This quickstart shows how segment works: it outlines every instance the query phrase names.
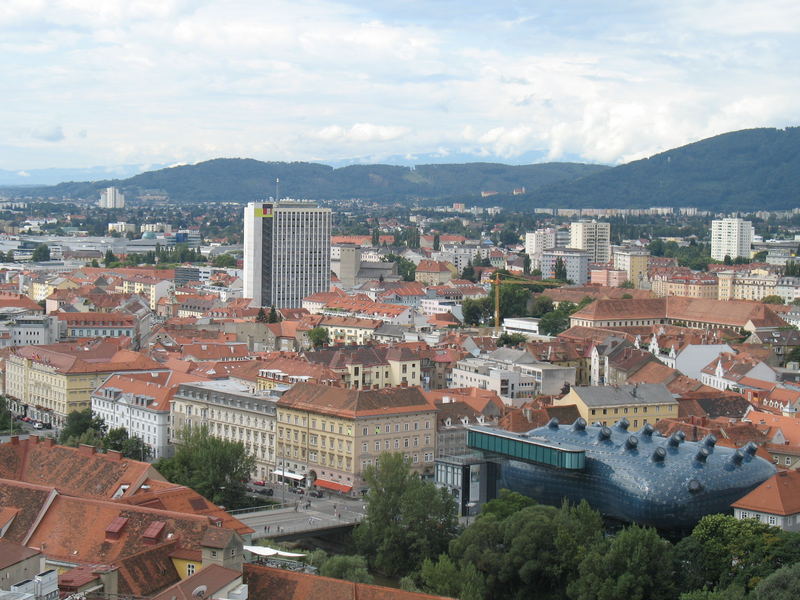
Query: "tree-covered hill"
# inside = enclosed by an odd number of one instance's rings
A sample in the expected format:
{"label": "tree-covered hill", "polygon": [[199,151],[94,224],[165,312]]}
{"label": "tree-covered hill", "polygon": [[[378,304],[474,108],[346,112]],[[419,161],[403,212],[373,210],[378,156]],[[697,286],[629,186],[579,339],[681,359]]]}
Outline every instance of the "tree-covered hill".
{"label": "tree-covered hill", "polygon": [[[720,135],[617,167],[571,163],[550,163],[516,166],[493,163],[441,164],[420,165],[413,168],[388,165],[352,165],[336,169],[322,164],[299,162],[263,162],[251,159],[220,159],[143,173],[127,179],[64,184],[48,187],[25,188],[25,195],[95,199],[102,188],[112,185],[119,187],[132,197],[147,191],[165,191],[174,202],[228,201],[243,202],[264,199],[275,194],[275,180],[280,179],[280,197],[320,199],[342,199],[357,198],[385,203],[417,201],[436,203],[463,200],[469,204],[502,205],[513,209],[530,210],[536,207],[624,207],[687,206],[724,211],[792,208],[800,205],[800,127],[781,129],[751,129]],[[496,191],[497,195],[481,198],[481,192]],[[513,196],[512,191],[525,187],[526,193]]]}
{"label": "tree-covered hill", "polygon": [[800,206],[800,127],[782,129],[753,129],[726,133],[573,181],[566,181],[515,199],[515,204],[522,206],[571,207],[622,207],[691,206],[706,209],[730,211],[764,209],[786,209]]}
{"label": "tree-covered hill", "polygon": [[382,202],[407,201],[413,198],[479,198],[481,192],[488,190],[511,193],[515,188],[539,189],[560,181],[571,180],[609,169],[605,166],[568,163],[553,163],[517,166],[487,163],[440,165],[424,165],[414,168],[386,165],[354,165],[335,169],[324,164],[307,163],[263,162],[251,159],[216,159],[192,165],[180,166],[143,173],[127,179],[77,183],[71,182],[47,187],[25,188],[25,195],[80,198],[97,198],[101,189],[113,185],[134,196],[146,191],[160,190],[167,193],[172,200],[179,202],[225,201],[244,202],[264,199],[275,194],[275,181],[280,179],[280,197],[323,199],[341,199],[358,198]]}

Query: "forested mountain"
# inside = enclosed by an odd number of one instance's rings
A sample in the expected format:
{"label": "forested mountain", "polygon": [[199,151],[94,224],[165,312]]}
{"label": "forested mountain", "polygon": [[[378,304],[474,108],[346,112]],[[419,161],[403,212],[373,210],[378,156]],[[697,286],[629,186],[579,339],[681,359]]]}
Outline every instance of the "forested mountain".
{"label": "forested mountain", "polygon": [[800,127],[782,129],[753,129],[723,134],[620,166],[575,181],[558,183],[544,190],[527,195],[520,203],[529,206],[570,207],[620,207],[693,206],[704,209],[727,210],[785,209],[800,206]]}
{"label": "forested mountain", "polygon": [[243,202],[264,199],[275,194],[275,181],[280,179],[280,197],[322,199],[338,199],[359,198],[382,202],[407,201],[413,198],[476,198],[484,191],[511,192],[516,188],[539,189],[560,181],[572,180],[609,169],[605,166],[568,163],[553,163],[517,166],[489,163],[421,165],[414,168],[386,165],[354,165],[335,169],[324,164],[305,163],[263,162],[251,159],[215,159],[194,165],[180,166],[143,173],[127,179],[77,183],[71,182],[49,187],[25,188],[25,195],[62,196],[77,198],[95,198],[101,189],[113,185],[133,196],[146,190],[159,190],[167,193],[172,200],[180,202],[227,201]]}
{"label": "forested mountain", "polygon": [[[275,194],[275,180],[280,179],[280,197],[323,199],[358,198],[386,203],[418,201],[432,203],[462,200],[469,204],[502,205],[508,208],[527,210],[537,207],[621,207],[688,206],[717,210],[785,209],[800,206],[800,127],[781,129],[751,129],[720,135],[617,167],[568,163],[551,163],[517,166],[489,163],[419,165],[414,168],[386,165],[354,165],[335,169],[327,165],[311,163],[262,162],[250,159],[220,159],[143,173],[127,179],[77,183],[63,183],[56,186],[25,189],[25,195],[82,198],[97,198],[100,189],[114,184],[133,197],[144,191],[165,191],[174,202],[226,201],[243,202],[264,199]],[[512,195],[513,190],[525,188],[526,194]],[[492,191],[498,194],[482,198],[480,193]]]}

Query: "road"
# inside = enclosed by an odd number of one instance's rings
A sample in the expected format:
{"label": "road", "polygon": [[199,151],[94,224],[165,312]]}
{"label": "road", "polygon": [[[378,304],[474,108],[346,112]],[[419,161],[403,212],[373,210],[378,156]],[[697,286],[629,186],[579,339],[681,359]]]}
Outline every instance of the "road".
{"label": "road", "polygon": [[[364,500],[346,498],[326,493],[324,498],[316,498],[304,495],[297,495],[283,489],[281,484],[270,484],[269,487],[275,490],[272,500],[281,502],[285,494],[287,507],[279,509],[235,515],[239,520],[255,530],[254,538],[274,536],[324,528],[359,522],[364,516]],[[266,496],[254,495],[261,498]]]}

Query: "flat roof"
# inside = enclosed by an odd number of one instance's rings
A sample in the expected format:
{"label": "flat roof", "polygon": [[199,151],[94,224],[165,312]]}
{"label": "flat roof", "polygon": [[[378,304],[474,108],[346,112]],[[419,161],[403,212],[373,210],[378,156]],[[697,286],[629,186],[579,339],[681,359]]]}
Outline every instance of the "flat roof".
{"label": "flat roof", "polygon": [[585,448],[550,440],[541,436],[532,436],[527,433],[516,433],[494,428],[482,426],[469,426],[466,430],[490,435],[494,437],[500,437],[515,441],[533,445],[545,447],[567,452],[585,453]]}

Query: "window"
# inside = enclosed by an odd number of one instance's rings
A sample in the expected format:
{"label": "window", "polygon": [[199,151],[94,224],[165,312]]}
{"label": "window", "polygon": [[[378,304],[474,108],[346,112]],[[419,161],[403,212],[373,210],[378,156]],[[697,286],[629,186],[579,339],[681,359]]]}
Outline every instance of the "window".
{"label": "window", "polygon": [[772,515],[769,515],[768,518],[768,524],[773,526],[777,525],[777,517]]}
{"label": "window", "polygon": [[786,458],[785,456],[785,465],[789,466],[790,464],[791,466],[791,457],[787,456]]}
{"label": "window", "polygon": [[378,452],[381,450],[381,444],[380,440],[377,440],[375,443],[375,451]]}
{"label": "window", "polygon": [[397,449],[399,448],[399,439],[395,439],[394,442],[394,448]]}
{"label": "window", "polygon": [[391,427],[391,425],[390,424],[386,424],[384,429],[385,433],[390,433]]}
{"label": "window", "polygon": [[195,564],[191,563],[187,563],[187,576],[191,576],[195,574]]}
{"label": "window", "polygon": [[368,427],[363,427],[362,430],[362,434],[363,436],[367,436],[368,434]]}

